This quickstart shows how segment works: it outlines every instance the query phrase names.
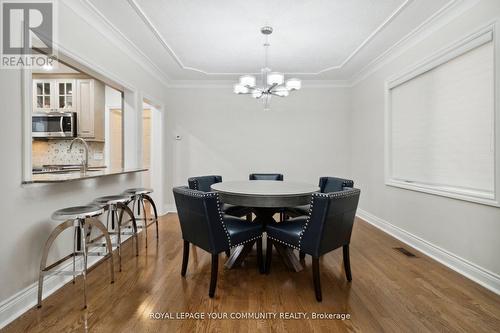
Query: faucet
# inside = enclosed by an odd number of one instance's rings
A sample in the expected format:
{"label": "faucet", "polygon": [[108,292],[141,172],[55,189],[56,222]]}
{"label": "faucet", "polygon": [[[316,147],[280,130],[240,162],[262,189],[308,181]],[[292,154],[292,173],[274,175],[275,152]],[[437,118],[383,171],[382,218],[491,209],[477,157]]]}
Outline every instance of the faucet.
{"label": "faucet", "polygon": [[89,148],[87,143],[83,138],[77,137],[72,140],[70,145],[68,149],[68,153],[72,151],[73,144],[77,141],[81,141],[83,143],[85,150],[85,159],[81,161],[81,171],[82,173],[86,173],[88,168],[88,156]]}

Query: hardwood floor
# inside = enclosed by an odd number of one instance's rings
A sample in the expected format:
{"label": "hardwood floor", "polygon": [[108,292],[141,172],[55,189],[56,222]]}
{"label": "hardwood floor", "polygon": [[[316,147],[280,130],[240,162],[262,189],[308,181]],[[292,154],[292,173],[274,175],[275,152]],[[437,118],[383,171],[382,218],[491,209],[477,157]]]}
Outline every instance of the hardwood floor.
{"label": "hardwood floor", "polygon": [[[82,310],[82,287],[80,278],[75,285],[69,283],[45,300],[41,309],[32,309],[3,329],[2,332],[192,332],[196,331],[239,332],[254,331],[293,332],[330,332],[334,331],[381,332],[500,332],[500,297],[410,248],[359,219],[355,223],[350,249],[353,282],[348,284],[343,271],[342,249],[326,254],[321,261],[321,280],[323,291],[323,303],[316,303],[312,282],[311,257],[306,257],[306,270],[296,273],[287,270],[278,255],[273,256],[272,270],[269,276],[258,274],[255,252],[248,256],[244,266],[233,270],[225,270],[222,265],[226,259],[224,253],[219,256],[219,278],[214,300],[208,297],[211,255],[199,249],[191,249],[186,278],[180,276],[183,246],[176,214],[169,214],[161,218],[159,244],[154,237],[154,228],[150,228],[149,249],[144,249],[144,235],[140,237],[140,255],[135,257],[133,243],[129,240],[123,247],[123,272],[116,271],[116,282],[110,285],[108,265],[102,263],[88,274],[88,309]],[[255,313],[305,312],[310,318],[315,313],[342,313],[351,315],[349,320],[313,320],[285,319],[255,320],[208,319],[202,320],[172,319],[154,320],[149,317],[154,312],[175,314],[186,313]],[[407,257],[393,247],[405,247],[418,257]]]}

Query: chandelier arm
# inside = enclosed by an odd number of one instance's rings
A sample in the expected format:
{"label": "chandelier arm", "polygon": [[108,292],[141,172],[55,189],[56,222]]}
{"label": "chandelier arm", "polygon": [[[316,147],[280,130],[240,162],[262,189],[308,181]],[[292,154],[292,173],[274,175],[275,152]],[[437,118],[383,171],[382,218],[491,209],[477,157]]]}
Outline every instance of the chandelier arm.
{"label": "chandelier arm", "polygon": [[268,93],[272,93],[272,91],[277,85],[275,82],[274,84],[270,86],[267,90]]}

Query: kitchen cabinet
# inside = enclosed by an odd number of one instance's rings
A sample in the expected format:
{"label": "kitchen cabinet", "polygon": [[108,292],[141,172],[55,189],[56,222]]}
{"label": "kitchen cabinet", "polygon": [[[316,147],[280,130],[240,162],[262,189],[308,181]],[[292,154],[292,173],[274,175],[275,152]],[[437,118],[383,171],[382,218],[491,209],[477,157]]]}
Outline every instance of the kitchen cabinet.
{"label": "kitchen cabinet", "polygon": [[75,80],[71,79],[33,79],[33,112],[74,112],[74,94]]}
{"label": "kitchen cabinet", "polygon": [[97,80],[91,79],[78,79],[76,82],[76,107],[78,126],[78,136],[84,138],[94,140],[104,140],[105,130],[104,118],[105,98],[105,88],[103,83]]}

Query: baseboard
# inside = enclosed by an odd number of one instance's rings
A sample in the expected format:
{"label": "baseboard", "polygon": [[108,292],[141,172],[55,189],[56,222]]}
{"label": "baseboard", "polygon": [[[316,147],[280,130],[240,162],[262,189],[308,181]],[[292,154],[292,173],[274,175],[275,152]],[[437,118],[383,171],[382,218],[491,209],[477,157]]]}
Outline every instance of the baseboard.
{"label": "baseboard", "polygon": [[362,209],[357,209],[357,216],[361,219],[410,246],[464,276],[493,292],[500,295],[500,276],[492,272],[466,260],[421,238],[390,223]]}
{"label": "baseboard", "polygon": [[177,213],[177,210],[175,204],[166,204],[164,207],[165,212],[168,213]]}
{"label": "baseboard", "polygon": [[[1,329],[33,307],[36,306],[38,291],[38,281],[37,281],[9,298],[0,303],[0,329]],[[42,299],[44,299],[72,280],[72,276],[51,275],[44,279]],[[88,258],[88,267],[90,268],[102,259],[102,257],[90,256]],[[61,270],[72,270],[72,261],[60,266]],[[78,266],[81,262],[82,258],[78,257],[76,262]],[[124,241],[132,236],[128,235],[123,238]],[[83,303],[83,294],[81,295],[76,295],[81,297]],[[76,283],[81,283],[79,278]],[[108,265],[107,261],[102,264]],[[91,289],[88,293],[92,293]]]}

